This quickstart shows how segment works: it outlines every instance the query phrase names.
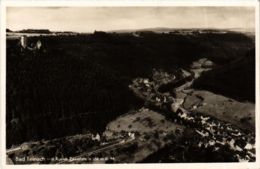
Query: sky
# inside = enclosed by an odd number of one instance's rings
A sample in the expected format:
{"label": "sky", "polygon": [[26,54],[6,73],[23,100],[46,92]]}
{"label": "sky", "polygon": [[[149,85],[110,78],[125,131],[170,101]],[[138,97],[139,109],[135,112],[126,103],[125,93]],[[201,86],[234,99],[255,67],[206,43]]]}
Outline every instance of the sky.
{"label": "sky", "polygon": [[71,31],[80,32],[107,31],[116,30],[133,29],[154,28],[158,27],[175,28],[215,28],[219,29],[224,28],[229,28],[252,29],[255,27],[255,15],[254,7],[7,7],[7,28],[12,30],[31,29],[48,29],[52,31]]}

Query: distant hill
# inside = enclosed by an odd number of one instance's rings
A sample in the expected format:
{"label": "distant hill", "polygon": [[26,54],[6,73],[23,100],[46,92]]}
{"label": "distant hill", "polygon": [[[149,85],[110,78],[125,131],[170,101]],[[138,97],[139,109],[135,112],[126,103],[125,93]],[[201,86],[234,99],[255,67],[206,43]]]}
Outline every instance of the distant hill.
{"label": "distant hill", "polygon": [[154,27],[156,28],[152,28],[134,29],[129,29],[113,30],[108,32],[112,32],[122,33],[137,32],[151,32],[160,33],[177,32],[205,32],[209,33],[216,32],[235,32],[250,33],[254,33],[255,31],[254,29],[250,29],[234,28],[219,29],[213,28],[176,28],[158,27]]}
{"label": "distant hill", "polygon": [[7,28],[6,31],[7,32],[13,32],[13,31]]}
{"label": "distant hill", "polygon": [[44,34],[49,33],[53,33],[48,29],[22,29],[24,30],[15,31],[18,33],[46,33]]}
{"label": "distant hill", "polygon": [[82,34],[84,33],[80,33],[71,31],[52,31],[48,29],[25,29],[21,30],[13,31],[9,29],[6,29],[7,34],[8,33],[15,34],[28,34],[26,35],[32,34],[32,36],[35,34],[44,35],[42,34],[46,35],[48,34],[52,35],[56,34],[54,35],[73,35]]}

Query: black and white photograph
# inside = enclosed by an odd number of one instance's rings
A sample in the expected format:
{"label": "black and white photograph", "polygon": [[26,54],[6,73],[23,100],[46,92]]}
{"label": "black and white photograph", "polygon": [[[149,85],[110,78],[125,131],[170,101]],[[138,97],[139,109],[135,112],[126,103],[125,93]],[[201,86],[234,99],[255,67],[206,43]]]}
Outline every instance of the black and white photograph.
{"label": "black and white photograph", "polygon": [[103,6],[15,6],[6,8],[6,95],[5,129],[6,137],[6,165],[45,164],[100,164],[199,163],[245,163],[256,162],[256,17],[256,6],[203,6]]}

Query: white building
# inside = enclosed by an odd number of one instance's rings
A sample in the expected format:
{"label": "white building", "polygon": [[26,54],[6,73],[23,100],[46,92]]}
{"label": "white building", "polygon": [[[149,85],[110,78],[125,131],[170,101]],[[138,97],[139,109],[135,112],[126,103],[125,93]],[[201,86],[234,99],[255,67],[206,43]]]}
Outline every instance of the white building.
{"label": "white building", "polygon": [[28,39],[27,36],[23,35],[22,37],[21,35],[20,43],[23,49],[24,47],[24,49],[27,48],[28,43]]}

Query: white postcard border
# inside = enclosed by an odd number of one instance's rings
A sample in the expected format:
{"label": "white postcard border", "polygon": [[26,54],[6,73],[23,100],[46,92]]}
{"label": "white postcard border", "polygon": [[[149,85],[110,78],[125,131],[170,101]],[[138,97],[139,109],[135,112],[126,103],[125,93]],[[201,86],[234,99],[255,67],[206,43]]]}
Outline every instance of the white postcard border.
{"label": "white postcard border", "polygon": [[[156,0],[150,1],[142,0],[144,1],[138,0],[127,1],[125,0],[113,0],[109,1],[99,0],[87,1],[89,0],[61,1],[55,1],[45,0],[39,1],[26,0],[28,1],[20,0],[4,0],[0,1],[1,5],[1,40],[0,45],[1,43],[0,67],[1,71],[0,76],[1,77],[0,82],[1,86],[0,90],[1,100],[0,104],[1,112],[0,116],[1,124],[1,129],[0,133],[1,139],[0,141],[1,145],[0,149],[1,151],[0,157],[1,163],[1,167],[8,169],[11,168],[19,168],[23,169],[38,168],[54,168],[58,167],[69,168],[86,168],[95,169],[100,168],[111,169],[120,168],[129,169],[136,168],[149,169],[162,168],[166,169],[175,168],[179,168],[186,169],[184,168],[201,169],[207,168],[218,169],[228,169],[226,168],[243,169],[251,168],[254,169],[260,169],[260,160],[259,156],[260,146],[260,137],[260,121],[259,123],[260,117],[259,112],[260,108],[259,99],[260,94],[259,83],[259,75],[260,71],[259,66],[259,2],[252,0],[244,1],[246,0],[216,1],[198,1],[184,1]],[[93,6],[91,7],[100,6],[118,6],[116,7],[125,6],[255,6],[255,21],[256,63],[256,131],[256,162],[248,163],[183,163],[161,164],[84,164],[76,165],[72,164],[66,165],[6,165],[6,149],[5,151],[6,136],[5,113],[6,109],[5,105],[6,83],[6,35],[6,7],[13,7],[11,6],[19,7],[23,7],[27,6],[36,7],[36,6],[41,7],[63,6],[80,7]]]}

